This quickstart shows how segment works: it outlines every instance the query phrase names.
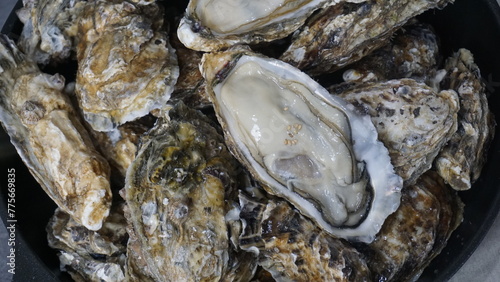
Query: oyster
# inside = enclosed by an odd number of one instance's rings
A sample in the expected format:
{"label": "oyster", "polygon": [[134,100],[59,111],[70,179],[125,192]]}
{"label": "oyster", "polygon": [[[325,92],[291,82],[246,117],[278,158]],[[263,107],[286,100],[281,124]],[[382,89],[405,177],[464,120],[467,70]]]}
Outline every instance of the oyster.
{"label": "oyster", "polygon": [[[231,199],[236,200],[235,191],[236,162],[225,147],[223,138],[213,126],[213,122],[199,112],[187,109],[183,104],[179,104],[169,112],[171,120],[160,119],[153,129],[143,137],[141,146],[137,156],[127,173],[125,196],[128,208],[129,221],[133,229],[135,240],[139,241],[141,252],[154,281],[230,280],[236,273],[251,273],[246,269],[254,267],[250,260],[242,262],[236,254],[228,234],[229,228],[225,216],[233,208]],[[138,266],[141,261],[135,260],[132,265]]]}
{"label": "oyster", "polygon": [[332,237],[317,227],[314,223],[303,216],[285,201],[260,195],[252,191],[253,197],[240,191],[240,198],[241,210],[240,215],[244,228],[243,232],[240,237],[240,248],[258,254],[258,264],[267,271],[278,281],[368,281],[371,274],[361,254],[346,242]]}
{"label": "oyster", "polygon": [[493,138],[495,129],[494,115],[490,112],[486,95],[484,83],[482,82],[479,69],[475,63],[471,52],[465,49],[461,49],[447,60],[445,68],[448,73],[440,85],[444,89],[452,89],[456,90],[460,98],[460,110],[458,113],[458,129],[447,144],[440,153],[435,162],[435,167],[442,177],[456,190],[466,190],[471,188],[472,183],[478,179],[482,168],[486,162],[488,148]]}
{"label": "oyster", "polygon": [[334,71],[358,60],[385,44],[393,33],[410,19],[426,10],[438,7],[441,8],[453,0],[401,0],[399,1],[365,1],[353,4],[345,2],[331,6],[321,11],[311,19],[295,34],[291,45],[283,54],[280,59],[314,75]]}
{"label": "oyster", "polygon": [[450,236],[462,220],[463,205],[458,197],[434,171],[428,171],[415,184],[404,188],[402,192],[401,204],[397,211],[388,217],[376,239],[362,252],[367,258],[367,264],[372,271],[374,281],[414,281],[434,257],[441,252]]}
{"label": "oyster", "polygon": [[65,82],[63,77],[59,75],[49,75],[41,72],[35,63],[27,59],[6,36],[0,36],[0,120],[20,156],[34,177],[44,190],[61,209],[68,213],[79,223],[92,230],[100,229],[109,212],[111,201],[111,194],[109,180],[110,169],[108,163],[95,149],[89,136],[67,96],[62,93]]}
{"label": "oyster", "polygon": [[393,39],[387,44],[350,66],[348,70],[344,71],[343,77],[346,82],[356,82],[383,81],[393,79],[412,78],[421,82],[425,82],[429,85],[435,76],[438,65],[439,48],[438,43],[438,39],[431,26],[414,20],[412,20],[395,33]]}
{"label": "oyster", "polygon": [[105,221],[102,228],[98,231],[92,231],[72,220],[68,214],[59,209],[56,210],[54,215],[49,222],[47,226],[48,242],[50,247],[58,250],[58,254],[61,264],[61,268],[70,273],[74,281],[123,281],[125,277],[124,273],[126,244],[128,237],[126,230],[126,221],[123,215],[123,203],[113,206],[109,216]]}
{"label": "oyster", "polygon": [[143,116],[147,114],[152,110],[164,107],[169,98],[178,77],[178,68],[175,52],[169,43],[166,32],[161,31],[163,15],[158,5],[152,4],[145,6],[138,6],[126,1],[107,1],[99,0],[88,4],[83,11],[78,26],[78,44],[77,48],[78,68],[76,83],[76,93],[86,121],[97,131],[111,131],[119,125]]}
{"label": "oyster", "polygon": [[74,39],[76,35],[78,17],[87,2],[80,0],[32,0],[28,1],[24,1],[24,7],[17,13],[24,26],[18,42],[19,48],[30,58],[39,64],[46,65],[50,63],[60,63],[69,58],[74,49],[75,45]]}
{"label": "oyster", "polygon": [[260,56],[241,46],[224,52],[204,55],[202,62],[202,73],[207,81],[207,89],[214,105],[216,113],[225,133],[226,142],[236,157],[270,193],[285,198],[304,214],[312,219],[322,228],[331,234],[351,240],[370,242],[378,231],[385,218],[397,208],[400,196],[401,180],[394,172],[386,149],[377,139],[376,131],[368,116],[358,116],[353,107],[340,98],[331,96],[327,91],[305,74],[281,61]]}
{"label": "oyster", "polygon": [[190,0],[184,16],[181,20],[178,29],[178,36],[181,42],[188,48],[200,51],[214,51],[240,43],[257,43],[263,41],[270,41],[285,37],[300,27],[313,12],[318,9],[336,2],[331,0],[286,0],[252,1],[202,0]]}
{"label": "oyster", "polygon": [[[388,149],[396,171],[403,179],[406,185],[413,183],[421,174],[431,168],[434,158],[457,130],[457,114],[459,110],[459,98],[454,90],[445,90],[437,92],[432,88],[423,83],[418,82],[412,79],[402,79],[400,80],[391,80],[383,82],[358,85],[352,89],[338,93],[338,95],[354,105],[361,111],[371,116],[373,123],[377,129],[379,138]],[[337,94],[335,86],[330,90],[333,94]]]}

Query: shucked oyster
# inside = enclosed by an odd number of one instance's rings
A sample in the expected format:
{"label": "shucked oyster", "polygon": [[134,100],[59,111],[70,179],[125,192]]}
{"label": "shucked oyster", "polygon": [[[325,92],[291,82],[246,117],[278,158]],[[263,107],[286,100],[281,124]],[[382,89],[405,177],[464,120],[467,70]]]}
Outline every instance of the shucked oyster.
{"label": "shucked oyster", "polygon": [[[252,264],[250,259],[242,263],[235,254],[229,239],[228,227],[225,216],[232,209],[231,200],[236,188],[234,180],[237,164],[226,148],[223,138],[212,125],[211,121],[200,113],[193,110],[189,110],[181,103],[169,112],[171,120],[160,119],[153,129],[143,137],[141,146],[136,158],[127,172],[125,195],[128,208],[129,221],[134,232],[135,252],[142,255],[149,273],[142,273],[134,277],[150,276],[157,281],[216,281],[230,279],[237,271],[251,274]],[[137,260],[138,256],[134,256],[132,267],[144,262]]]}
{"label": "shucked oyster", "polygon": [[270,193],[287,199],[305,215],[311,218],[322,228],[331,234],[352,240],[370,242],[384,221],[399,205],[401,180],[394,172],[386,149],[377,139],[376,131],[368,116],[362,117],[355,112],[353,107],[340,98],[331,96],[326,90],[302,72],[280,61],[260,56],[240,47],[221,53],[205,54],[202,61],[202,73],[207,81],[207,89],[213,102],[218,118],[224,129],[226,141],[233,153],[265,187]]}
{"label": "shucked oyster", "polygon": [[40,72],[36,64],[25,57],[7,37],[0,36],[0,120],[22,159],[34,177],[45,191],[59,207],[72,216],[75,220],[91,230],[98,230],[109,213],[111,198],[109,179],[110,168],[105,159],[96,151],[88,134],[81,122],[68,97],[63,94],[64,78],[57,74],[53,76]]}
{"label": "shucked oyster", "polygon": [[269,41],[285,37],[300,27],[314,11],[337,1],[327,0],[281,0],[253,1],[241,0],[237,1],[217,0],[190,0],[185,15],[178,26],[178,35],[181,42],[189,48],[201,51],[213,51],[239,43],[257,43],[263,41]]}
{"label": "shucked oyster", "polygon": [[[337,94],[356,106],[360,111],[370,115],[374,125],[377,129],[379,138],[388,149],[396,171],[403,179],[406,185],[410,184],[431,167],[434,159],[457,129],[457,115],[459,108],[458,96],[454,90],[445,90],[437,92],[432,88],[423,83],[419,83],[412,79],[402,79],[373,83],[366,83],[349,90],[343,91]],[[334,85],[331,90],[333,95],[337,93]]]}
{"label": "shucked oyster", "polygon": [[356,61],[386,43],[392,34],[410,19],[426,10],[438,7],[443,7],[452,0],[402,0],[396,1],[382,0],[380,1],[365,1],[355,4],[344,2],[327,8],[321,11],[311,19],[294,36],[292,43],[280,58],[284,61],[293,65],[311,74],[317,74],[333,71]]}
{"label": "shucked oyster", "polygon": [[77,55],[79,63],[76,84],[76,93],[85,118],[96,131],[110,131],[119,125],[143,116],[147,114],[152,110],[164,107],[172,91],[178,76],[178,68],[175,52],[170,45],[166,33],[160,30],[163,23],[161,9],[155,4],[144,6],[138,6],[126,1],[106,1],[98,0],[87,5],[82,13],[78,28],[78,38]]}
{"label": "shucked oyster", "polygon": [[306,218],[284,200],[259,194],[256,188],[251,188],[248,194],[240,191],[240,197],[241,210],[240,215],[244,228],[239,241],[242,249],[258,254],[258,264],[271,273],[274,279],[278,281],[368,281],[371,275],[362,255],[345,241],[331,236],[317,227],[314,223]]}

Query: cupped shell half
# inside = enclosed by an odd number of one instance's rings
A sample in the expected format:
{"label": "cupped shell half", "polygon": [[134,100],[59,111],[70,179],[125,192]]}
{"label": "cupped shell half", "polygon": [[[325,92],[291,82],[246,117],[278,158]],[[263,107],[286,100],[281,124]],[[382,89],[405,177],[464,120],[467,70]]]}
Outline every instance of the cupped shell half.
{"label": "cupped shell half", "polygon": [[340,98],[330,96],[326,90],[305,74],[285,63],[255,54],[241,46],[225,52],[204,55],[202,62],[202,72],[207,82],[207,88],[224,131],[226,140],[232,152],[266,188],[270,193],[287,199],[305,215],[313,219],[318,225],[331,234],[347,239],[370,242],[378,231],[387,216],[397,209],[400,197],[401,178],[394,173],[387,150],[377,139],[377,133],[368,116],[360,116],[354,111],[354,107]]}

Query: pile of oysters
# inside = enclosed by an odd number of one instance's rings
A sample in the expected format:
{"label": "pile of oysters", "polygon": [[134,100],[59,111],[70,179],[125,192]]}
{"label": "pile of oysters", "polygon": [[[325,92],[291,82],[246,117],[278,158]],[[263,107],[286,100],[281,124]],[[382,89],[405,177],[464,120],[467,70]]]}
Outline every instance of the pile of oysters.
{"label": "pile of oysters", "polygon": [[495,128],[479,69],[470,51],[461,48],[446,59],[440,54],[439,40],[432,27],[414,17],[430,9],[442,9],[453,0],[195,0],[173,3],[145,0],[26,0],[17,14],[24,26],[18,39],[0,35],[0,121],[28,169],[58,207],[47,226],[48,244],[57,250],[62,270],[67,271],[75,281],[413,281],[442,249],[462,219],[463,205],[456,191],[468,190],[480,175]]}

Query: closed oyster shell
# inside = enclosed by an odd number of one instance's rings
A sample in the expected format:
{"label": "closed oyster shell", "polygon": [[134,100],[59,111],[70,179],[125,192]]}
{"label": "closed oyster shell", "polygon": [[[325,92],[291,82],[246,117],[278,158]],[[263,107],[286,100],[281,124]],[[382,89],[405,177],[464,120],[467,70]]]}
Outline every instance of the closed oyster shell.
{"label": "closed oyster shell", "polygon": [[[368,281],[371,274],[361,254],[346,242],[332,237],[317,227],[314,223],[303,216],[297,210],[292,208],[287,202],[273,197],[261,196],[252,191],[253,196],[240,191],[240,200],[241,208],[240,217],[243,223],[244,229],[240,237],[240,248],[258,254],[258,264],[265,270],[269,272],[276,281]],[[253,191],[259,188],[252,188]]]}
{"label": "closed oyster shell", "polygon": [[163,13],[157,4],[152,4],[145,6],[138,6],[126,1],[106,1],[98,0],[87,5],[82,13],[78,26],[78,44],[77,48],[78,68],[76,83],[76,93],[86,121],[97,131],[111,131],[119,125],[146,115],[152,110],[164,107],[169,99],[178,76],[178,68],[175,52],[169,43],[167,33],[161,30]]}
{"label": "closed oyster shell", "polygon": [[74,39],[76,35],[77,23],[80,13],[87,2],[80,0],[33,0],[29,1],[24,1],[24,7],[18,13],[20,19],[24,24],[22,32],[18,41],[18,46],[29,58],[38,63],[44,65],[51,63],[60,63],[69,58],[71,54],[75,51],[75,44]]}
{"label": "closed oyster shell", "polygon": [[[439,152],[450,139],[457,129],[457,114],[459,110],[459,98],[454,90],[445,90],[437,92],[432,88],[423,83],[418,82],[412,79],[403,79],[374,83],[362,84],[337,94],[354,105],[361,111],[371,116],[373,123],[377,129],[378,137],[388,149],[397,174],[401,176],[407,185],[411,184],[422,174],[431,168],[433,161]],[[329,90],[336,94],[336,85]]]}
{"label": "closed oyster shell", "polygon": [[429,171],[420,177],[415,184],[404,188],[402,192],[401,204],[397,211],[388,217],[376,239],[362,253],[366,256],[368,266],[373,271],[373,281],[414,281],[435,256],[439,254],[444,247],[451,234],[455,230],[462,220],[463,204],[453,190],[448,187],[440,176],[433,171]]}
{"label": "closed oyster shell", "polygon": [[337,2],[329,0],[312,0],[307,1],[301,0],[239,1],[215,0],[190,0],[184,16],[181,20],[178,29],[178,36],[181,42],[188,48],[200,51],[214,51],[229,47],[236,44],[242,44],[255,43],[283,38],[299,28],[314,11],[327,5]]}
{"label": "closed oyster shell", "polygon": [[237,158],[265,188],[268,192],[286,199],[330,234],[348,239],[369,242],[378,231],[385,217],[397,208],[399,200],[399,190],[402,185],[401,179],[394,173],[386,148],[377,140],[376,131],[368,116],[359,116],[353,107],[338,97],[334,98],[323,88],[308,76],[283,62],[258,55],[241,46],[223,52],[203,55],[202,73],[207,81],[207,89],[213,102],[218,119],[223,128],[227,144]]}
{"label": "closed oyster shell", "polygon": [[109,180],[110,169],[108,163],[95,149],[87,131],[82,124],[68,97],[63,93],[64,79],[61,75],[49,75],[41,72],[35,63],[27,59],[7,37],[0,35],[0,119],[14,146],[31,173],[51,199],[63,210],[68,213],[79,223],[92,230],[98,230],[109,213],[111,201],[111,194]]}
{"label": "closed oyster shell", "polygon": [[70,274],[75,281],[122,281],[126,278],[124,272],[126,249],[126,244],[128,237],[126,230],[126,221],[123,215],[123,203],[113,206],[109,216],[105,221],[102,228],[98,231],[92,231],[72,220],[68,214],[59,209],[57,209],[47,225],[48,242],[50,247],[58,250],[58,255],[61,264],[61,268],[70,273]]}
{"label": "closed oyster shell", "polygon": [[225,147],[223,138],[213,126],[211,121],[200,113],[193,110],[189,110],[181,103],[169,112],[171,120],[160,119],[153,129],[143,137],[141,146],[137,156],[127,173],[125,196],[128,208],[128,219],[133,229],[135,239],[139,242],[144,261],[135,260],[133,265],[138,266],[145,261],[153,280],[164,281],[224,280],[234,276],[234,272],[247,273],[246,269],[254,267],[249,259],[243,263],[237,255],[229,239],[228,228],[225,216],[232,209],[231,198],[235,188],[235,179],[237,164]]}
{"label": "closed oyster shell", "polygon": [[431,80],[434,78],[437,70],[439,58],[439,40],[433,29],[430,25],[418,22],[417,20],[412,20],[396,32],[390,42],[375,51],[354,64],[350,65],[348,70],[344,71],[343,77],[346,82],[354,82],[383,81],[392,79],[411,78],[421,82],[425,82],[429,85]]}
{"label": "closed oyster shell", "polygon": [[465,49],[461,49],[447,60],[445,67],[447,73],[441,84],[442,89],[454,89],[458,93],[460,100],[460,110],[458,113],[458,129],[447,144],[440,153],[435,162],[436,169],[443,178],[456,190],[465,190],[470,189],[472,184],[478,179],[482,168],[486,162],[489,145],[494,137],[495,127],[494,117],[489,108],[484,85],[482,81],[479,69],[475,63],[471,52]]}
{"label": "closed oyster shell", "polygon": [[297,67],[310,74],[315,75],[327,72],[332,72],[358,60],[385,44],[393,33],[410,19],[419,14],[429,9],[443,7],[453,0],[419,0],[387,1],[365,1],[357,4],[347,3],[331,6],[321,11],[315,16],[295,34],[291,45],[283,54],[280,59]]}

